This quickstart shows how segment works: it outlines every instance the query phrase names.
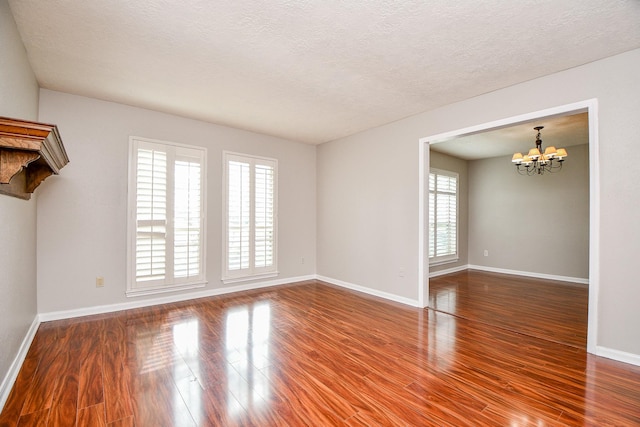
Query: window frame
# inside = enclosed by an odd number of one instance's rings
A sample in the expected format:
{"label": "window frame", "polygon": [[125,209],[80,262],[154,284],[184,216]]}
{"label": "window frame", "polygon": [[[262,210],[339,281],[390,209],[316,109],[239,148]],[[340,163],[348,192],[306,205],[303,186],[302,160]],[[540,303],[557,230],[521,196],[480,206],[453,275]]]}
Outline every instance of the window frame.
{"label": "window frame", "polygon": [[[442,264],[457,262],[459,259],[459,215],[460,193],[460,180],[457,172],[434,168],[430,168],[427,180],[427,200],[430,200],[431,191],[430,182],[431,176],[434,175],[436,184],[434,203],[436,210],[434,217],[437,215],[437,196],[438,192],[437,187],[437,175],[455,178],[456,183],[455,196],[455,207],[456,211],[455,220],[455,253],[440,255],[429,256],[432,238],[431,233],[431,223],[430,221],[432,205],[430,202],[428,207],[427,228],[428,241],[427,250],[427,255],[430,267]],[[434,243],[434,253],[437,246],[437,239]],[[436,237],[435,226],[434,228],[434,238]]]}
{"label": "window frame", "polygon": [[[279,276],[278,265],[278,159],[229,151],[223,151],[222,161],[223,165],[222,169],[223,173],[222,180],[223,184],[222,193],[222,247],[221,280],[224,284],[231,284],[241,282],[275,277]],[[229,170],[228,166],[231,160],[250,163],[250,231],[249,255],[250,265],[247,269],[229,270],[229,263]],[[272,265],[267,267],[255,267],[255,242],[256,238],[255,229],[255,164],[268,165],[273,168],[273,226]]]}
{"label": "window frame", "polygon": [[[207,242],[206,236],[207,226],[207,147],[196,146],[135,136],[129,136],[129,151],[127,221],[127,280],[126,297],[142,296],[203,287],[208,283],[206,278]],[[167,277],[163,279],[138,281],[136,274],[137,263],[136,257],[138,224],[137,213],[138,208],[137,199],[138,148],[146,148],[167,152],[167,175],[166,238],[167,246],[174,244],[176,234],[174,229],[175,211],[174,201],[175,195],[174,179],[176,162],[181,157],[186,156],[179,151],[197,152],[200,165],[200,201],[199,266],[199,272],[197,276],[180,277]],[[167,258],[173,254],[174,246],[164,253]],[[174,265],[170,265],[169,271],[173,272]],[[173,263],[173,260],[166,260],[165,264]]]}

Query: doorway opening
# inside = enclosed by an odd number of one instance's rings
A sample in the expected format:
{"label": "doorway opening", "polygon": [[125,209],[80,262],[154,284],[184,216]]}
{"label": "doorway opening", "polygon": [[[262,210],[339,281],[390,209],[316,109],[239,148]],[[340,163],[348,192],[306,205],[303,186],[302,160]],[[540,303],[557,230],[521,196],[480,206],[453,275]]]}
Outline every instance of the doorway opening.
{"label": "doorway opening", "polygon": [[428,190],[425,178],[429,176],[430,160],[429,148],[435,144],[492,131],[508,128],[535,121],[546,120],[585,113],[588,118],[588,161],[589,173],[588,208],[589,212],[588,275],[589,288],[588,292],[587,349],[588,353],[595,353],[597,333],[597,317],[599,278],[599,257],[597,248],[599,247],[599,177],[597,103],[596,99],[584,101],[503,119],[475,126],[426,137],[419,140],[419,210],[419,273],[418,296],[420,307],[427,307],[429,303],[428,218],[429,210],[428,199]]}

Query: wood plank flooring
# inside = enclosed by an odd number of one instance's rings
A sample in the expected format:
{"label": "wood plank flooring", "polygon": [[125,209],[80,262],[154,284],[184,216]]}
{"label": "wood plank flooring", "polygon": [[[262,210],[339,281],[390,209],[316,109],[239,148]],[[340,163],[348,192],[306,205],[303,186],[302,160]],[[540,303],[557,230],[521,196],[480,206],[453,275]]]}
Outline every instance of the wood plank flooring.
{"label": "wood plank flooring", "polygon": [[433,310],[409,307],[313,281],[256,291],[42,324],[0,418],[0,426],[469,426],[557,426],[576,425],[621,426],[640,425],[640,368],[589,355],[582,349]]}
{"label": "wood plank flooring", "polygon": [[588,286],[577,284],[510,275],[470,270],[432,278],[429,282],[429,307],[453,315],[545,339],[585,349],[586,347],[588,307]]}

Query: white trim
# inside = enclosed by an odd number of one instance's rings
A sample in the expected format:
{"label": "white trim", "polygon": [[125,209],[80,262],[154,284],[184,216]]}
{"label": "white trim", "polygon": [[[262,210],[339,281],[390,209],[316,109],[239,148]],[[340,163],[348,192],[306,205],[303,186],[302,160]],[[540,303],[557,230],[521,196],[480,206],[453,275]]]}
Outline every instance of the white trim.
{"label": "white trim", "polygon": [[[206,147],[153,139],[130,135],[129,141],[127,190],[127,241],[126,258],[127,268],[126,297],[135,297],[202,287],[207,283],[206,275],[207,241],[206,237],[207,229],[207,164],[208,152]],[[165,255],[170,258],[165,261],[166,275],[164,279],[152,280],[145,282],[138,282],[136,276],[137,191],[137,163],[140,147],[164,152],[167,157],[167,217],[167,238]],[[174,220],[174,214],[170,213],[174,204],[175,191],[173,184],[175,177],[174,169],[178,158],[184,156],[183,152],[187,150],[191,153],[196,151],[200,167],[200,251],[199,256],[200,274],[196,277],[177,278],[174,274],[173,256],[174,252],[173,243],[175,235]]]}
{"label": "white trim", "polygon": [[356,291],[414,307],[421,307],[417,300],[404,297],[331,278],[314,274],[310,275],[294,277],[248,284],[218,288],[197,292],[162,297],[138,301],[113,304],[76,309],[44,313],[39,313],[39,321],[44,322],[107,313],[131,309],[148,307],[158,305],[239,292],[312,280],[318,280]]}
{"label": "white trim", "polygon": [[429,164],[428,148],[431,143],[437,143],[463,136],[500,128],[545,117],[565,115],[569,113],[588,112],[589,122],[590,202],[589,251],[589,295],[587,345],[587,352],[596,354],[598,334],[598,318],[600,275],[600,211],[600,188],[598,114],[598,102],[596,98],[586,100],[511,117],[421,138],[419,140],[419,241],[418,292],[420,304],[425,304],[428,300],[428,262],[425,267],[424,248],[425,218],[425,208],[424,172]]}
{"label": "white trim", "polygon": [[141,308],[164,304],[177,302],[244,291],[288,284],[316,279],[316,275],[309,275],[276,280],[229,287],[218,288],[197,292],[188,293],[138,301],[90,307],[70,310],[42,313],[39,316],[41,321],[51,321],[91,315],[108,313],[130,309]]}
{"label": "white trim", "polygon": [[587,343],[587,351],[594,354],[597,350],[598,330],[599,288],[600,284],[600,180],[599,153],[599,140],[598,99],[587,100],[589,131],[589,174],[590,178],[589,207],[590,222],[589,227],[589,278],[590,282],[589,293]]}
{"label": "white trim", "polygon": [[[434,245],[434,255],[432,258],[429,253],[429,266],[436,266],[448,263],[457,262],[459,259],[459,240],[460,222],[459,218],[460,182],[459,173],[449,170],[429,167],[429,187],[427,187],[427,191],[431,196],[430,180],[431,182],[431,175],[435,175],[435,183],[434,198],[436,202],[435,215],[437,218],[438,204],[438,194],[440,194],[440,190],[438,190],[437,179],[438,175],[456,179],[455,180],[456,186],[455,195],[456,209],[455,218],[456,221],[455,234],[456,239],[455,254],[435,255],[437,251],[438,242],[436,237],[438,233],[435,232],[435,226],[434,229],[434,237],[436,241]],[[429,239],[428,244],[431,245],[431,239]]]}
{"label": "white trim", "polygon": [[512,275],[542,279],[574,283],[585,285],[589,285],[589,278],[584,278],[572,277],[533,272],[506,269],[475,265],[467,265],[468,269]]}
{"label": "white trim", "polygon": [[452,131],[445,132],[427,137],[420,138],[420,142],[438,143],[457,138],[464,135],[470,135],[504,127],[512,126],[519,123],[531,121],[545,117],[560,116],[580,111],[584,112],[593,107],[593,103],[597,104],[597,98],[545,109],[497,120]]}
{"label": "white trim", "polygon": [[631,364],[636,366],[640,366],[640,355],[635,354],[609,348],[597,345],[595,355],[606,358],[625,363]]}
{"label": "white trim", "polygon": [[469,265],[461,265],[463,266],[459,266],[441,270],[432,272],[430,270],[429,274],[429,278],[432,278],[449,274],[451,274],[469,269]]}
{"label": "white trim", "polygon": [[[17,354],[0,386],[0,413],[4,407],[41,322],[72,318],[89,315],[107,313],[129,309],[182,301],[249,290],[282,285],[310,280],[319,280],[355,291],[372,295],[414,307],[421,307],[419,301],[402,297],[319,275],[306,275],[292,278],[232,287],[214,289],[208,291],[142,301],[101,306],[72,310],[44,313],[36,315],[22,342]],[[597,346],[592,353],[598,356],[633,365],[640,366],[640,355],[621,351],[601,346]],[[477,268],[478,266],[467,265],[431,273],[431,277],[457,272],[470,268]]]}
{"label": "white trim", "polygon": [[201,288],[205,287],[208,282],[204,281],[205,282],[200,282],[183,284],[165,285],[161,287],[155,286],[147,288],[140,288],[132,290],[126,290],[125,294],[128,297],[136,297],[161,294],[178,291],[183,291],[191,289]]}
{"label": "white trim", "polygon": [[22,366],[32,342],[37,332],[39,326],[41,322],[38,315],[36,315],[21,344],[14,360],[10,366],[0,386],[0,412],[1,412],[8,398]]}
{"label": "white trim", "polygon": [[425,181],[428,175],[427,168],[424,166],[430,164],[429,160],[430,152],[428,148],[430,142],[420,140],[419,147],[419,186],[418,203],[419,209],[418,256],[419,261],[418,266],[418,303],[419,307],[424,308],[428,306],[429,282],[429,266],[428,259],[425,264],[425,259],[428,255],[428,239],[425,239],[425,235],[428,231],[428,197],[425,198],[425,191],[428,191],[428,185],[425,185]]}
{"label": "white trim", "polygon": [[430,261],[429,263],[429,267],[435,267],[444,265],[459,262],[459,258],[456,254],[453,258],[447,259],[443,259],[436,261]]}
{"label": "white trim", "polygon": [[418,300],[403,297],[393,294],[358,285],[324,276],[316,276],[317,280],[323,281],[335,285],[359,292],[396,302],[414,307],[422,308]]}
{"label": "white trim", "polygon": [[226,285],[229,284],[244,282],[255,280],[260,280],[268,278],[276,277],[279,275],[279,271],[274,271],[276,272],[272,272],[247,276],[234,277],[228,278],[221,278],[222,283]]}
{"label": "white trim", "polygon": [[[264,157],[223,150],[222,155],[222,220],[222,249],[221,253],[222,259],[222,283],[227,284],[241,281],[254,280],[269,277],[274,277],[278,275],[278,224],[279,162],[277,158]],[[233,160],[250,164],[249,193],[249,214],[250,218],[249,245],[249,267],[229,271],[229,163]],[[273,230],[272,265],[263,267],[255,267],[255,244],[256,234],[255,230],[256,202],[256,165],[261,165],[271,167],[273,171]]]}

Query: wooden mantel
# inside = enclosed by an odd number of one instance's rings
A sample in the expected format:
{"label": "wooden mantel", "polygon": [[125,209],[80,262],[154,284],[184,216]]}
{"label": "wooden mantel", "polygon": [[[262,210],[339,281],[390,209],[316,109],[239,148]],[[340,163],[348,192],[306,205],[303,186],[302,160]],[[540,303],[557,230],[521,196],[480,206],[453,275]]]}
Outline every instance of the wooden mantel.
{"label": "wooden mantel", "polygon": [[0,193],[28,200],[37,186],[45,179],[53,174],[58,174],[60,169],[66,165],[69,161],[58,131],[57,126],[53,125],[15,119],[0,117]]}

